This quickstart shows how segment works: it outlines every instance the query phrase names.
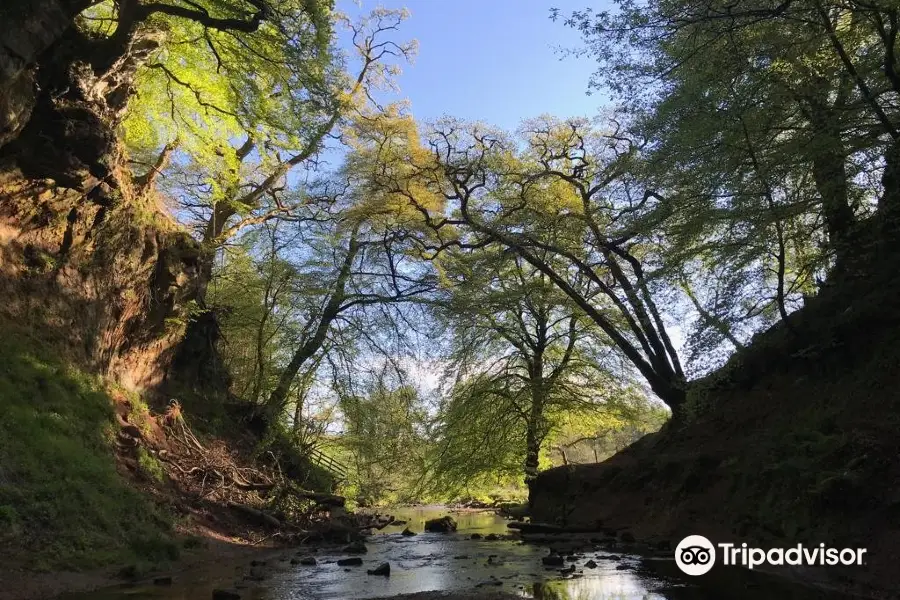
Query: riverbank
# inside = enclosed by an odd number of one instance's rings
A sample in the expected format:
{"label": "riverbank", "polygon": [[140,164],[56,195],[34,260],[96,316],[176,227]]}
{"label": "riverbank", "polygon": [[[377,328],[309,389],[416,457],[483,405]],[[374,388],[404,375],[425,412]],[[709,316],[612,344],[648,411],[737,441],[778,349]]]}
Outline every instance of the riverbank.
{"label": "riverbank", "polygon": [[[274,513],[269,501],[275,487],[286,483],[279,470],[289,466],[283,458],[277,466],[253,457],[257,441],[250,432],[217,431],[197,414],[183,411],[180,401],[151,408],[146,397],[95,375],[52,344],[0,318],[0,395],[5,405],[0,414],[0,584],[0,600],[43,599],[68,591],[82,591],[137,581],[154,574],[181,573],[209,562],[236,559],[274,547],[296,544],[300,539],[358,535],[358,525],[349,517],[332,521],[330,511],[344,500],[324,493],[307,494],[302,511]],[[302,491],[294,485],[289,491],[295,495]]]}
{"label": "riverbank", "polygon": [[212,565],[241,565],[256,560],[264,560],[273,555],[275,548],[271,545],[253,545],[249,543],[233,543],[213,539],[203,540],[202,546],[183,551],[178,561],[163,565],[149,566],[138,572],[133,571],[133,564],[127,564],[78,572],[70,571],[37,572],[26,567],[11,567],[5,564],[0,576],[0,600],[45,600],[75,594],[84,594],[99,590],[120,587],[124,589],[153,585],[154,580],[184,579],[202,571]]}
{"label": "riverbank", "polygon": [[900,480],[900,439],[896,436],[900,422],[900,312],[896,299],[900,293],[895,262],[878,257],[884,263],[872,268],[870,279],[853,283],[851,299],[824,293],[782,325],[760,335],[721,370],[691,385],[688,405],[681,418],[602,463],[552,469],[541,474],[532,486],[531,504],[533,520],[608,533],[674,547],[685,535],[700,534],[715,542],[748,543],[763,548],[826,544],[832,547],[867,548],[867,563],[861,567],[779,569],[780,574],[809,583],[874,597],[893,598],[900,587],[900,493],[895,483]]}
{"label": "riverbank", "polygon": [[[640,544],[583,536],[549,536],[540,543],[524,543],[517,537],[505,535],[506,521],[496,515],[484,512],[460,514],[459,530],[446,533],[424,532],[413,524],[414,536],[397,531],[376,533],[366,538],[365,545],[307,545],[248,554],[233,561],[221,560],[188,571],[164,574],[164,585],[154,585],[154,578],[80,595],[68,595],[57,600],[126,600],[138,596],[145,600],[207,600],[215,597],[215,590],[223,590],[242,600],[272,600],[295,597],[317,600],[379,599],[488,598],[503,600],[513,597],[546,600],[564,598],[664,598],[670,600],[707,600],[711,597],[747,600],[774,598],[781,600],[850,600],[844,596],[823,594],[761,577],[758,573],[716,572],[705,578],[686,578],[675,570],[671,551],[653,551],[639,557]],[[400,510],[392,511],[401,520],[417,524],[417,516]],[[439,507],[432,507],[427,517],[447,514]]]}

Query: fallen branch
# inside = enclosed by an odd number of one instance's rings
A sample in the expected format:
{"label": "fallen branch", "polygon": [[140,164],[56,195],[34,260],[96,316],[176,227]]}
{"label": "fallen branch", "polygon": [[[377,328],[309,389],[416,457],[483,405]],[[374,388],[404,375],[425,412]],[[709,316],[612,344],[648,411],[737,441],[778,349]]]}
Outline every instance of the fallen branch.
{"label": "fallen branch", "polygon": [[279,529],[282,527],[282,523],[275,517],[265,512],[249,506],[230,501],[227,504],[228,507],[243,513],[254,518],[259,522],[270,526]]}
{"label": "fallen branch", "polygon": [[294,489],[290,492],[297,497],[300,498],[311,500],[322,506],[337,507],[344,507],[346,504],[346,499],[341,496],[330,494],[310,491],[297,489]]}

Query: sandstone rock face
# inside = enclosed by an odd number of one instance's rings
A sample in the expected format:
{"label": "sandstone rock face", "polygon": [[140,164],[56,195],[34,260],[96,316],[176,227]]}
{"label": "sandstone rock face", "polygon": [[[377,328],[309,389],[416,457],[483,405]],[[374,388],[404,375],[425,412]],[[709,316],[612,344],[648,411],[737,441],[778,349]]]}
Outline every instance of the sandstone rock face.
{"label": "sandstone rock face", "polygon": [[35,103],[35,88],[34,71],[39,58],[50,46],[60,38],[71,25],[75,15],[86,7],[88,2],[81,0],[33,0],[29,2],[4,2],[0,9],[0,23],[5,24],[0,29],[0,147],[12,140],[27,123]]}
{"label": "sandstone rock face", "polygon": [[74,25],[74,17],[88,5],[88,0],[32,0],[28,2],[0,2],[0,152],[0,289],[9,300],[0,309],[13,322],[26,322],[70,344],[73,359],[130,387],[150,387],[161,380],[186,322],[196,288],[199,245],[161,209],[153,191],[135,185],[118,146],[116,130],[131,94],[134,74],[160,42],[160,34],[149,31],[134,36],[124,48],[92,66],[87,63],[98,55]]}

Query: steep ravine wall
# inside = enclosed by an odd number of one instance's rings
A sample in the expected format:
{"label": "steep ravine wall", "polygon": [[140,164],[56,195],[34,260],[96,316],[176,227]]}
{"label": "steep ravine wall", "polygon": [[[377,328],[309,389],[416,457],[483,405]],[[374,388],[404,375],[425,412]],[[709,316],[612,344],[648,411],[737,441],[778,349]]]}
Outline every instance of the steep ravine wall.
{"label": "steep ravine wall", "polygon": [[0,289],[5,302],[0,303],[0,314],[11,327],[21,327],[68,353],[74,362],[111,377],[130,387],[149,387],[159,382],[183,331],[196,272],[197,244],[149,202],[129,197],[112,207],[88,202],[81,192],[25,177],[18,170],[0,170]]}
{"label": "steep ravine wall", "polygon": [[533,520],[601,530],[630,531],[638,540],[667,541],[673,547],[688,534],[702,534],[715,542],[746,542],[764,547],[787,547],[801,543],[869,549],[867,566],[793,571],[792,576],[877,597],[894,597],[900,585],[900,449],[900,315],[897,255],[878,254],[861,270],[872,275],[825,294],[792,316],[790,327],[782,326],[758,336],[748,351],[690,389],[691,409],[685,423],[673,423],[602,463],[552,469],[540,474],[530,490]]}
{"label": "steep ravine wall", "polygon": [[0,8],[0,80],[0,147],[14,139],[29,120],[37,98],[36,73],[40,56],[68,30],[75,15],[90,3],[85,0],[6,0]]}
{"label": "steep ravine wall", "polygon": [[135,71],[158,45],[153,31],[136,35],[122,53],[94,68],[89,63],[101,46],[83,37],[73,26],[73,18],[88,4],[83,0],[37,0],[7,3],[0,7],[0,260],[0,287],[4,298],[0,312],[10,326],[21,326],[36,336],[47,338],[77,362],[130,386],[145,387],[159,382],[188,321],[191,298],[195,296],[199,250],[196,242],[161,210],[154,191],[133,180],[115,133],[133,90],[131,84]]}

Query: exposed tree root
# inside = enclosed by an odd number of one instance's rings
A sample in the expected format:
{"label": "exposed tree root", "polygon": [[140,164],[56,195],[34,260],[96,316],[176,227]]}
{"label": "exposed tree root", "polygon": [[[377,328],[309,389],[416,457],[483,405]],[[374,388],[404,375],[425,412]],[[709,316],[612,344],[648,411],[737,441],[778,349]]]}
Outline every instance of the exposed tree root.
{"label": "exposed tree root", "polygon": [[210,440],[202,443],[187,424],[179,403],[173,400],[164,414],[148,418],[149,428],[142,429],[120,417],[117,444],[121,452],[136,457],[140,448],[156,459],[166,475],[164,486],[174,488],[184,503],[194,506],[217,505],[232,511],[254,525],[277,530],[277,535],[287,540],[298,540],[318,536],[330,527],[338,528],[341,534],[358,531],[361,527],[355,517],[344,512],[345,498],[327,493],[305,490],[284,476],[276,456],[271,452],[266,453],[266,463],[247,464],[236,450],[230,450],[222,440]]}

